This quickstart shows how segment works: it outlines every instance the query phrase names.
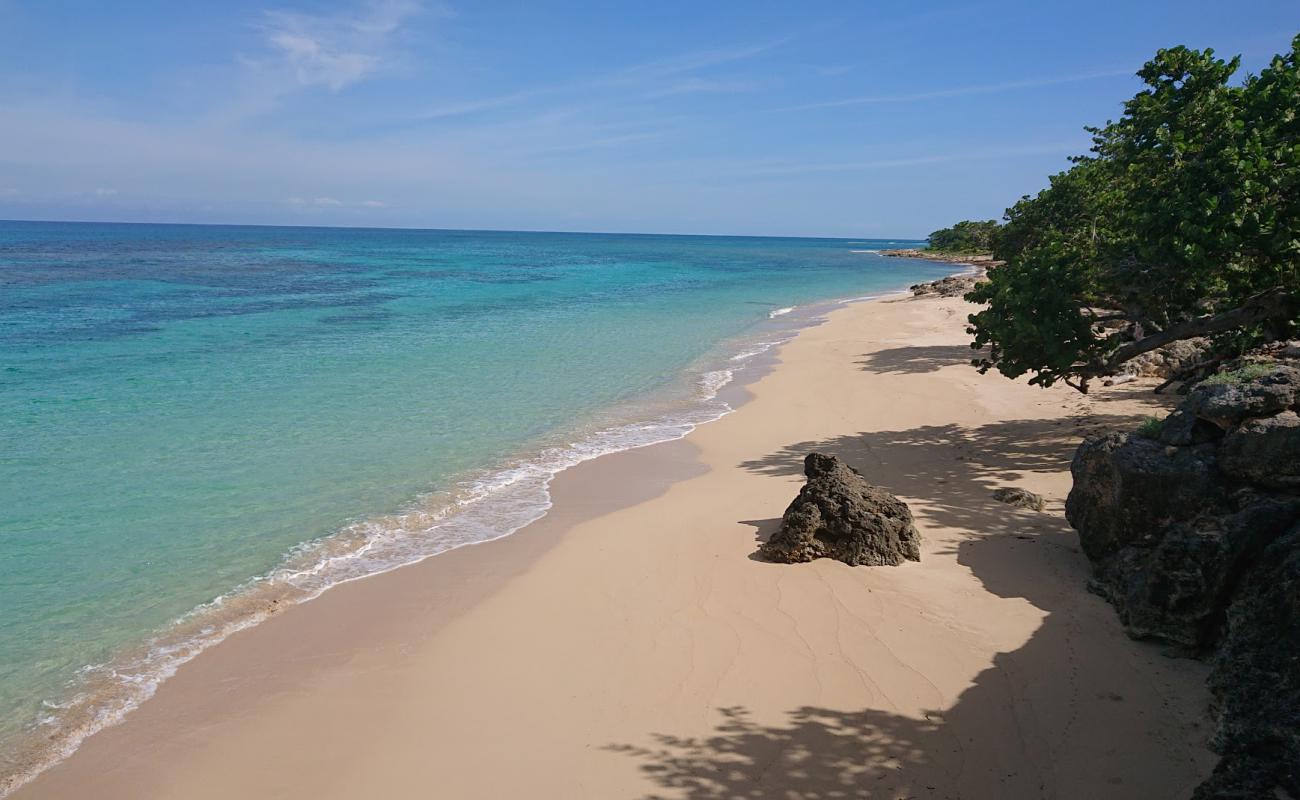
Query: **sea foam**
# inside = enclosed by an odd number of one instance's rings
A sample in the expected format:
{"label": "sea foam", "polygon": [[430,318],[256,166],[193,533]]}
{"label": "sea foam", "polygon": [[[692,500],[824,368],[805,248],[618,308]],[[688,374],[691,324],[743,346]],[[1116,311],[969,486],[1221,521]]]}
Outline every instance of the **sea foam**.
{"label": "sea foam", "polygon": [[[545,516],[552,506],[550,483],[563,470],[602,456],[684,438],[698,426],[719,419],[734,409],[718,395],[752,359],[789,340],[800,326],[794,325],[758,340],[737,343],[722,368],[697,370],[695,393],[683,406],[654,417],[601,428],[565,445],[546,448],[462,478],[448,491],[424,495],[403,512],[357,521],[339,532],[292,547],[279,567],[191,610],[142,646],[126,652],[108,662],[88,665],[78,670],[75,689],[62,701],[44,700],[32,728],[33,739],[17,751],[17,768],[0,787],[0,799],[76,750],[88,736],[118,723],[148,698],[183,665],[236,632],[251,628],[289,606],[314,599],[329,589],[356,580],[379,575],[461,547],[485,543],[509,536]],[[790,314],[794,306],[771,311],[770,320]]]}

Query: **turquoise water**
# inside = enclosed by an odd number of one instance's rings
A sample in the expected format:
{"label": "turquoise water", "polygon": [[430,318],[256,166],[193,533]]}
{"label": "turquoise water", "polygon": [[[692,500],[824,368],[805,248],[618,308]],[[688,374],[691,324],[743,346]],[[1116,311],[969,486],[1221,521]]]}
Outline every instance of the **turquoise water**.
{"label": "turquoise water", "polygon": [[745,355],[789,334],[789,308],[894,289],[952,271],[940,265],[885,259],[864,250],[905,243],[846,240],[0,222],[0,743],[11,774],[41,760],[31,735],[64,750],[150,693],[157,680],[205,645],[264,613],[274,600],[303,600],[336,583],[514,530],[545,511],[547,482],[557,468],[600,453],[677,436],[725,410],[714,395]]}

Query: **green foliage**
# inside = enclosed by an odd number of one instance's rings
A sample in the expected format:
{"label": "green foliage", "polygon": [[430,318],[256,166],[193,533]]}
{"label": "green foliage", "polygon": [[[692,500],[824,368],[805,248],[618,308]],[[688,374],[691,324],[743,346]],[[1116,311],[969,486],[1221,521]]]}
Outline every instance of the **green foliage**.
{"label": "green foliage", "polygon": [[975,347],[990,346],[990,355],[978,363],[1013,378],[1033,372],[1031,382],[1046,386],[1063,379],[1085,389],[1088,378],[1113,373],[1125,357],[1137,354],[1125,345],[1163,331],[1175,338],[1194,335],[1200,321],[1235,308],[1254,308],[1261,293],[1283,294],[1283,300],[1258,313],[1231,315],[1210,332],[1247,343],[1288,335],[1300,326],[1300,38],[1296,36],[1290,53],[1276,57],[1262,73],[1231,86],[1239,62],[1183,47],[1162,50],[1138,72],[1147,87],[1126,103],[1121,119],[1093,129],[1094,147],[1068,171],[1051,177],[1049,188],[1012,206],[991,240],[995,257],[1007,262],[967,297],[989,307],[970,317]]}
{"label": "green foliage", "polygon": [[1217,373],[1205,379],[1202,383],[1206,385],[1241,385],[1265,376],[1273,372],[1276,366],[1266,363],[1251,363],[1236,369]]}
{"label": "green foliage", "polygon": [[1163,427],[1164,421],[1161,417],[1148,416],[1144,420],[1138,427],[1135,432],[1139,436],[1150,439],[1157,439]]}
{"label": "green foliage", "polygon": [[960,222],[950,228],[942,229],[929,234],[929,249],[939,252],[962,253],[986,253],[991,250],[993,235],[999,224],[996,220],[980,221],[968,221]]}

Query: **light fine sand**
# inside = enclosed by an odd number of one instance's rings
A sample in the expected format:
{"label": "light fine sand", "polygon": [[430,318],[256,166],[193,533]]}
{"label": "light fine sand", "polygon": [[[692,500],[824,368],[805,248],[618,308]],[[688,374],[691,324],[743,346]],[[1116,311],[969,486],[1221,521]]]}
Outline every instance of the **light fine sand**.
{"label": "light fine sand", "polygon": [[[1043,390],[970,368],[960,299],[890,299],[840,308],[781,348],[776,365],[747,388],[752,395],[736,412],[676,442],[595,460],[559,476],[551,515],[514,536],[345,586],[231,638],[186,666],[126,722],[90,738],[77,754],[16,793],[17,798],[311,798],[1184,798],[1211,770],[1203,666],[1126,639],[1111,608],[1086,590],[1088,567],[1063,516],[1070,456],[1084,432],[1134,426],[1156,403],[1148,384],[1117,386],[1086,397],[1064,387]],[[896,568],[852,568],[831,561],[779,566],[752,558],[802,483],[801,458],[812,449],[836,454],[910,504],[923,538],[922,561]],[[991,499],[1002,486],[1023,486],[1049,499],[1045,513],[1010,508]]]}

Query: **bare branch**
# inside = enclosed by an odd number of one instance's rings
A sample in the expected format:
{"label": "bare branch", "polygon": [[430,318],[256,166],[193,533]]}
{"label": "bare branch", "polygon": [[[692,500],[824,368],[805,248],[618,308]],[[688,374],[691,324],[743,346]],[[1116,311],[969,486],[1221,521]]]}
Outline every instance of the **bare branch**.
{"label": "bare branch", "polygon": [[1175,324],[1159,332],[1121,345],[1104,358],[1096,360],[1080,369],[1078,374],[1085,379],[1112,374],[1119,365],[1135,357],[1165,346],[1175,341],[1219,333],[1254,324],[1283,315],[1300,303],[1300,298],[1282,286],[1252,296],[1240,306],[1220,313],[1200,317]]}

